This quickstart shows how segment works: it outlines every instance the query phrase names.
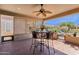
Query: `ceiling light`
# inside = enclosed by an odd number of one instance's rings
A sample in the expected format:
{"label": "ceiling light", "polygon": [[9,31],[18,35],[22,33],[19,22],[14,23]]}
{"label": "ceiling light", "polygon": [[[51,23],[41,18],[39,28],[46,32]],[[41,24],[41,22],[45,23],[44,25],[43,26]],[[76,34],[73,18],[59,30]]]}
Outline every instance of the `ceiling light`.
{"label": "ceiling light", "polygon": [[19,10],[22,8],[17,8]]}

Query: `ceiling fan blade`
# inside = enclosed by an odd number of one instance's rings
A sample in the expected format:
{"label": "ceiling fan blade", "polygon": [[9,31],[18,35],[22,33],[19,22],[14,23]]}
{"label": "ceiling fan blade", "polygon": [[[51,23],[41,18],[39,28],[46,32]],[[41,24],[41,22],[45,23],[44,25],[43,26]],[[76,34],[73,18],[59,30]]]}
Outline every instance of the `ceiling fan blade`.
{"label": "ceiling fan blade", "polygon": [[38,16],[41,14],[41,13],[40,12],[35,15]]}
{"label": "ceiling fan blade", "polygon": [[45,11],[45,13],[51,14],[53,12],[49,11]]}
{"label": "ceiling fan blade", "polygon": [[44,13],[41,14],[46,17],[46,14]]}
{"label": "ceiling fan blade", "polygon": [[35,11],[32,13],[36,13],[41,11]]}

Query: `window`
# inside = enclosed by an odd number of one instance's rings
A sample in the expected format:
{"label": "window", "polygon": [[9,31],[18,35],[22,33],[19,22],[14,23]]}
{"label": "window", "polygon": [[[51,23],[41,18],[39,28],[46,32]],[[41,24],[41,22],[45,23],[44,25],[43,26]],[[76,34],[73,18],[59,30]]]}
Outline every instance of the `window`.
{"label": "window", "polygon": [[12,40],[13,34],[13,16],[3,15],[1,15],[1,31],[2,41],[7,40]]}

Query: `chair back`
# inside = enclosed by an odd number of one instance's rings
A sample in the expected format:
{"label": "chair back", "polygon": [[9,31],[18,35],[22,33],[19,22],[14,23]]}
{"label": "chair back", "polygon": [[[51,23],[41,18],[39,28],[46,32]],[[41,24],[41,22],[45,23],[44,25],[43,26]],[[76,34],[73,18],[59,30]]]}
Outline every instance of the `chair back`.
{"label": "chair back", "polygon": [[51,36],[51,32],[47,32],[46,35],[47,35],[46,39],[50,39]]}
{"label": "chair back", "polygon": [[37,35],[35,31],[32,31],[32,38],[37,38]]}

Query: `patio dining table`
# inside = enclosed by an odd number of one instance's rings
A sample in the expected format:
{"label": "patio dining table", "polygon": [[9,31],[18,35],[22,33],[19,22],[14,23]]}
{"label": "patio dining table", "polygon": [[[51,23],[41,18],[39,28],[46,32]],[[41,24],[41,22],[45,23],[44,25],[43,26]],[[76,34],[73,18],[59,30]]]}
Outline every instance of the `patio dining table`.
{"label": "patio dining table", "polygon": [[[35,54],[35,50],[39,45],[40,47],[40,52],[44,52],[44,48],[45,46],[48,50],[48,51],[50,55],[50,49],[49,45],[50,33],[52,32],[48,31],[34,31],[36,36],[35,40],[36,39],[40,39],[39,43],[38,44],[34,44],[34,47],[33,54]],[[48,40],[47,41],[47,44],[44,43],[44,39]],[[32,32],[32,34],[33,34],[33,33]]]}

